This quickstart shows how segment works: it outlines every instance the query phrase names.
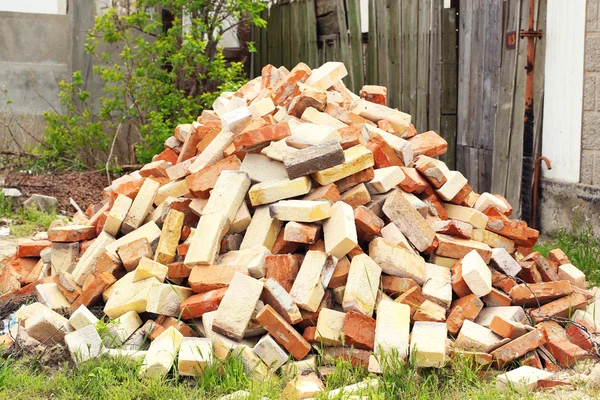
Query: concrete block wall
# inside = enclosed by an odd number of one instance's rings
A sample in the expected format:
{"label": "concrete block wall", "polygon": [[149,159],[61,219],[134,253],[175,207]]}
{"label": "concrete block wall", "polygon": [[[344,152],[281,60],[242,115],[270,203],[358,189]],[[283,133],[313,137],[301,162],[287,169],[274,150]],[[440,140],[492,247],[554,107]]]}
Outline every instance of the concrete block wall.
{"label": "concrete block wall", "polygon": [[[600,0],[587,0],[586,11],[583,101],[582,126],[580,183],[569,183],[545,179],[541,180],[541,198],[539,212],[540,216],[539,227],[543,233],[547,234],[562,227],[570,227],[576,214],[580,215],[591,223],[596,234],[600,235]],[[565,137],[565,141],[570,139]]]}

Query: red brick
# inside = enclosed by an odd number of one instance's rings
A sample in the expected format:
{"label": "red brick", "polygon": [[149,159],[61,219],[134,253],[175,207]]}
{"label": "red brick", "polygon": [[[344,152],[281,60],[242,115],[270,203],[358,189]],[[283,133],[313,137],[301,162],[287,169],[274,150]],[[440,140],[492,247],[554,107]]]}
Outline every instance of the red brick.
{"label": "red brick", "polygon": [[59,289],[67,299],[72,304],[78,297],[82,295],[82,291],[80,286],[76,283],[70,274],[66,273],[62,273],[62,274],[54,276],[54,281]]}
{"label": "red brick", "polygon": [[386,106],[387,102],[387,88],[384,86],[366,85],[361,89],[360,93],[360,97],[365,100],[373,103],[382,105]]}
{"label": "red brick", "polygon": [[570,382],[565,382],[556,380],[546,379],[542,379],[537,381],[537,388],[540,389],[557,387],[564,386],[572,386]]}
{"label": "red brick", "polygon": [[566,333],[570,341],[574,344],[580,347],[585,350],[590,351],[594,351],[593,340],[592,340],[596,333],[596,329],[592,325],[587,322],[583,320],[576,320],[566,329]]}
{"label": "red brick", "polygon": [[119,260],[115,260],[108,252],[103,252],[97,259],[94,265],[94,273],[100,273],[109,272],[118,279],[123,276],[126,272],[122,264]]}
{"label": "red brick", "polygon": [[283,254],[279,255],[273,255],[267,256],[265,260],[266,274],[267,279],[271,278],[276,281],[288,292],[290,291],[297,274],[302,261],[302,256],[295,254]]}
{"label": "red brick", "polygon": [[222,288],[227,288],[236,272],[240,273],[244,275],[249,275],[247,269],[242,267],[226,265],[210,265],[208,266],[197,266],[193,267],[188,280],[189,285],[195,293],[200,293]]}
{"label": "red brick", "polygon": [[148,239],[144,237],[121,246],[117,249],[117,253],[122,262],[125,269],[129,272],[133,271],[137,266],[142,258],[145,257],[152,259],[154,255]]}
{"label": "red brick", "polygon": [[220,132],[222,130],[218,128],[216,129],[212,129],[205,134],[205,135],[196,146],[196,154],[199,154],[203,152],[208,146],[217,136]]}
{"label": "red brick", "polygon": [[152,341],[158,337],[162,333],[167,329],[172,326],[178,331],[185,337],[194,337],[198,336],[187,324],[173,317],[162,315],[156,319],[152,330],[150,334],[150,340]]}
{"label": "red brick", "polygon": [[217,289],[194,295],[186,299],[180,303],[179,310],[183,319],[199,318],[205,313],[217,310],[227,290],[226,286],[221,288]]}
{"label": "red brick", "polygon": [[50,247],[51,241],[45,240],[17,239],[17,248],[16,257],[40,257],[40,253],[45,249]]}
{"label": "red brick", "polygon": [[340,197],[340,193],[336,184],[335,183],[331,183],[324,186],[319,187],[315,189],[310,193],[303,198],[305,200],[326,200],[334,203],[338,201]]}
{"label": "red brick", "polygon": [[271,254],[290,254],[295,252],[299,248],[301,244],[297,242],[286,241],[284,238],[285,230],[281,229],[275,241],[271,250]]}
{"label": "red brick", "polygon": [[546,304],[539,308],[533,309],[530,312],[531,316],[538,322],[549,317],[560,317],[567,318],[573,312],[578,309],[584,309],[587,305],[587,300],[584,295],[577,293],[572,293],[572,294]]}
{"label": "red brick", "polygon": [[451,268],[452,276],[451,282],[454,293],[459,297],[464,297],[472,293],[462,276],[462,263],[463,262],[459,261]]}
{"label": "red brick", "polygon": [[336,265],[331,278],[328,285],[328,288],[335,288],[343,286],[346,284],[350,267],[350,262],[347,257],[342,257],[344,258],[339,259]]}
{"label": "red brick", "polygon": [[155,161],[159,161],[161,160],[166,161],[171,163],[171,165],[175,165],[177,163],[178,155],[173,149],[167,148],[160,153],[154,156],[152,160]]}
{"label": "red brick", "polygon": [[503,318],[496,315],[492,320],[489,325],[489,329],[500,336],[506,338],[514,339],[520,336],[522,336],[523,332],[522,330],[517,328],[514,321],[509,321]]}
{"label": "red brick", "polygon": [[354,367],[367,368],[369,363],[370,352],[366,350],[348,348],[346,347],[326,347],[323,351],[322,361],[326,365],[331,365],[338,366],[338,360],[341,359],[349,363]]}
{"label": "red brick", "polygon": [[139,171],[140,176],[145,177],[168,177],[168,176],[165,170],[171,166],[169,163],[163,160],[158,160],[147,164],[142,167]]}
{"label": "red brick", "polygon": [[533,261],[522,261],[519,263],[522,269],[517,276],[525,282],[529,284],[542,283],[543,281],[542,277],[539,271],[535,262]]}
{"label": "red brick", "polygon": [[287,105],[293,97],[297,96],[300,92],[298,87],[298,83],[303,83],[312,73],[311,69],[305,64],[301,62],[294,67],[272,90],[272,99],[276,105]]}
{"label": "red brick", "polygon": [[319,240],[313,244],[310,244],[307,246],[308,250],[316,251],[320,251],[325,252],[325,245],[323,239]]}
{"label": "red brick", "polygon": [[471,239],[472,235],[472,225],[458,220],[449,219],[444,221],[440,221],[434,224],[433,226],[437,234],[438,233],[453,235],[465,239]]}
{"label": "red brick", "polygon": [[519,361],[519,365],[524,365],[539,369],[543,369],[543,366],[541,362],[540,358],[535,350],[533,350],[524,355]]}
{"label": "red brick", "polygon": [[357,255],[364,254],[364,252],[360,246],[358,245],[356,245],[353,249],[348,252],[346,256],[351,260]]}
{"label": "red brick", "polygon": [[487,307],[511,306],[512,300],[508,295],[501,291],[493,287],[491,292],[481,298]]}
{"label": "red brick", "polygon": [[403,166],[403,164],[396,154],[393,151],[389,145],[385,144],[381,145],[381,144],[371,141],[365,146],[373,153],[374,164],[377,169],[393,166]]}
{"label": "red brick", "polygon": [[304,329],[302,336],[308,342],[312,344],[320,344],[317,333],[316,328],[316,326],[309,326]]}
{"label": "red brick", "polygon": [[369,181],[374,178],[374,168],[368,168],[358,172],[340,180],[335,182],[340,193],[345,191],[362,183]]}
{"label": "red brick", "polygon": [[205,137],[212,131],[216,130],[220,131],[220,129],[218,128],[206,126],[197,126],[187,137],[184,142],[177,160],[177,163],[180,163],[189,159],[196,155],[197,147],[201,140]]}
{"label": "red brick", "polygon": [[392,125],[390,121],[386,120],[381,120],[377,122],[377,124],[378,128],[390,133],[394,134],[395,132]]}
{"label": "red brick", "polygon": [[359,349],[372,350],[374,349],[374,342],[376,322],[375,319],[354,311],[349,311],[345,316],[342,329],[342,333],[345,340],[345,344]]}
{"label": "red brick", "polygon": [[559,265],[567,264],[571,262],[570,261],[567,255],[560,249],[554,249],[548,253],[548,258],[550,261],[555,262]]}
{"label": "red brick", "polygon": [[396,302],[410,306],[411,317],[426,299],[422,292],[421,288],[417,286],[410,289],[405,292],[396,298],[395,301]]}
{"label": "red brick", "polygon": [[387,275],[381,275],[382,288],[385,293],[390,296],[397,296],[401,294],[418,285],[415,281],[409,278],[403,278],[395,276]]}
{"label": "red brick", "polygon": [[499,367],[503,366],[507,363],[518,358],[548,342],[548,334],[544,328],[534,330],[502,346],[491,353]]}
{"label": "red brick", "polygon": [[548,351],[552,354],[561,366],[569,368],[573,366],[576,362],[590,357],[590,355],[587,351],[565,339],[555,339],[549,341],[545,346]]}
{"label": "red brick", "polygon": [[433,131],[427,131],[417,135],[410,139],[409,142],[412,146],[414,156],[424,155],[432,157],[443,155],[447,150],[448,145],[446,140]]}
{"label": "red brick", "polygon": [[291,131],[287,122],[283,122],[273,125],[266,125],[257,129],[244,132],[235,137],[234,142],[233,142],[237,151],[249,151],[258,149],[266,145],[272,141],[277,141],[285,138],[291,135]]}
{"label": "red brick", "polygon": [[419,194],[424,192],[428,189],[431,189],[431,187],[427,181],[420,174],[415,168],[401,167],[405,177],[403,181],[399,185],[404,191],[415,194]]}
{"label": "red brick", "polygon": [[48,239],[53,242],[77,242],[92,239],[96,237],[96,231],[94,226],[72,225],[74,226],[66,226],[48,229]]}
{"label": "red brick", "polygon": [[174,262],[167,265],[168,269],[167,277],[170,279],[179,279],[188,278],[191,273],[191,269],[185,265],[183,261]]}
{"label": "red brick", "polygon": [[340,135],[342,140],[340,144],[344,150],[348,149],[357,145],[366,145],[366,142],[362,135],[365,128],[362,124],[357,125],[350,125],[344,128],[337,129]]}
{"label": "red brick", "polygon": [[525,221],[511,220],[494,207],[491,207],[484,211],[484,212],[488,217],[487,229],[513,240],[517,246],[533,247],[539,238],[539,231],[528,227]]}
{"label": "red brick", "polygon": [[446,323],[448,330],[451,335],[456,336],[460,330],[465,320],[474,321],[479,314],[484,305],[482,301],[474,294],[470,294],[453,301],[449,311]]}
{"label": "red brick", "polygon": [[533,284],[522,284],[514,286],[509,293],[513,301],[513,304],[519,306],[532,307],[542,305],[573,293],[573,289],[569,281],[564,280],[560,280],[555,282],[545,282]]}
{"label": "red brick", "polygon": [[385,166],[391,166],[393,165],[402,167],[404,164],[398,156],[395,151],[388,143],[379,133],[375,132],[371,132],[367,146],[369,149],[370,145],[378,145],[385,157],[386,163],[391,165],[378,165],[376,164],[377,168],[381,168]]}
{"label": "red brick", "polygon": [[321,234],[321,225],[308,223],[303,223],[291,221],[285,225],[284,230],[284,240],[290,242],[309,244],[313,244],[320,238]]}
{"label": "red brick", "polygon": [[105,272],[96,275],[90,274],[82,286],[82,295],[77,298],[72,304],[70,310],[72,312],[76,310],[81,305],[88,307],[95,304],[101,297],[103,292],[109,287],[116,282],[116,278],[109,272]]}
{"label": "red brick", "polygon": [[241,163],[238,157],[233,155],[207,166],[201,170],[186,177],[186,183],[190,191],[195,197],[204,198],[208,198],[210,190],[212,190],[216,182],[222,171],[229,170],[239,170]]}
{"label": "red brick", "polygon": [[273,338],[298,360],[302,359],[307,355],[311,348],[310,344],[288,323],[270,306],[266,305],[256,316],[256,320],[270,333]]}
{"label": "red brick", "polygon": [[365,242],[370,242],[381,230],[384,226],[384,221],[380,218],[371,210],[363,206],[360,206],[354,209],[354,216],[357,233],[359,239]]}
{"label": "red brick", "polygon": [[[420,197],[421,199],[429,208],[429,213],[440,218],[442,220],[448,220],[448,215],[446,210],[444,207],[443,203],[435,193],[431,193]],[[462,236],[466,238],[471,238],[465,235]],[[435,213],[432,211],[435,210]]]}
{"label": "red brick", "polygon": [[492,275],[492,285],[497,288],[505,292],[505,293],[509,293],[513,287],[517,285],[516,281],[504,274],[494,269],[491,269]]}

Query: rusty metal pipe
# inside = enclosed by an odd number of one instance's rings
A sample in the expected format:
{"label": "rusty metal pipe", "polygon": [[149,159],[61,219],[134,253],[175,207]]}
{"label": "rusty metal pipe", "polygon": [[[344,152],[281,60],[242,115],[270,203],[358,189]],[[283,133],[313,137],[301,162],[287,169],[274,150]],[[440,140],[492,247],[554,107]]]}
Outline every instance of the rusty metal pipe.
{"label": "rusty metal pipe", "polygon": [[550,161],[547,157],[541,156],[536,159],[535,166],[534,178],[533,197],[533,205],[532,214],[531,227],[535,229],[537,224],[538,195],[539,185],[539,181],[541,165],[541,161],[544,161],[548,170],[552,169]]}
{"label": "rusty metal pipe", "polygon": [[529,5],[529,25],[527,31],[521,29],[520,38],[527,38],[527,63],[525,68],[527,72],[526,79],[523,142],[522,178],[521,185],[521,219],[531,224],[532,222],[532,174],[534,167],[534,95],[534,73],[535,51],[535,38],[542,38],[542,30],[534,31],[534,20],[535,4],[534,0],[530,0]]}

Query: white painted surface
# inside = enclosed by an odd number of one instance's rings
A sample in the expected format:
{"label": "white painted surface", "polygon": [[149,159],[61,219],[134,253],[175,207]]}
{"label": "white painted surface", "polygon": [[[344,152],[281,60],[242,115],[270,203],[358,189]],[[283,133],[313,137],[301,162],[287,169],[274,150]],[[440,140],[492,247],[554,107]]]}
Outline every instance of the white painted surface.
{"label": "white painted surface", "polygon": [[569,182],[579,182],[580,172],[583,87],[586,0],[547,0],[547,24],[543,39],[546,43],[543,131],[542,142],[542,154],[551,160],[552,170],[544,170],[543,177]]}
{"label": "white painted surface", "polygon": [[66,14],[66,0],[0,0],[0,11],[36,13],[47,14]]}

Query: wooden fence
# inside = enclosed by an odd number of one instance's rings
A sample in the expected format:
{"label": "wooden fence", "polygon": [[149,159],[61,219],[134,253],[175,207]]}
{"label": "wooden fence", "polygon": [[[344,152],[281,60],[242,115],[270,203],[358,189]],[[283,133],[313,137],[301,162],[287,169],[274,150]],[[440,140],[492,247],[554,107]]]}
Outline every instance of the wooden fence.
{"label": "wooden fence", "polygon": [[[360,0],[278,0],[264,14],[269,27],[255,34],[258,51],[255,64],[255,75],[266,64],[283,65],[290,68],[302,60],[313,68],[327,61],[343,61],[350,72],[344,83],[356,93],[365,84],[376,84],[388,87],[388,104],[410,114],[418,132],[433,130],[441,134],[449,143],[448,153],[441,158],[452,168],[460,169],[476,192],[489,191],[505,195],[519,216],[521,186],[526,52],[527,40],[518,38],[520,30],[527,29],[529,0],[451,0],[451,7],[445,7],[443,0],[368,0],[369,20],[368,35],[363,36],[360,30]],[[543,40],[536,40],[535,110],[536,145],[540,143],[545,45]],[[545,28],[546,0],[536,0],[536,30]]]}

